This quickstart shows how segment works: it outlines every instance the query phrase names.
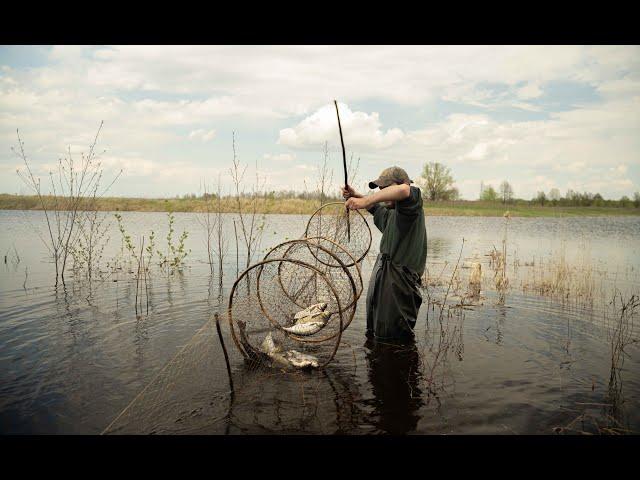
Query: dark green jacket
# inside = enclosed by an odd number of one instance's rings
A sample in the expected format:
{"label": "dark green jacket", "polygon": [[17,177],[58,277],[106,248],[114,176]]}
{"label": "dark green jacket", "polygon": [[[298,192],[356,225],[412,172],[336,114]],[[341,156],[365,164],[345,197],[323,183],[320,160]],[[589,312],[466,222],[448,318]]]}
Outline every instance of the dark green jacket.
{"label": "dark green jacket", "polygon": [[396,209],[390,209],[378,204],[369,209],[373,216],[375,225],[383,234],[380,244],[379,251],[390,256],[393,262],[407,267],[420,276],[424,273],[427,254],[427,237],[424,212],[420,189],[412,186],[410,190],[410,195],[407,199],[396,202]]}
{"label": "dark green jacket", "polygon": [[370,279],[367,296],[367,331],[379,338],[404,338],[412,336],[422,299],[420,290],[421,278],[425,268],[427,239],[422,199],[419,188],[411,187],[411,194],[406,200],[396,202],[396,209],[389,209],[381,205],[376,205],[368,211],[373,214],[375,224],[382,233],[380,251]]}

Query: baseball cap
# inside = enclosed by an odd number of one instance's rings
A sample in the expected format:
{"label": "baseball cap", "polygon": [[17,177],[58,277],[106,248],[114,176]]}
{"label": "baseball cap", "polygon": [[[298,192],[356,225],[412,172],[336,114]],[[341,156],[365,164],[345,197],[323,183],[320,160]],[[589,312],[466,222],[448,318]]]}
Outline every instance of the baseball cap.
{"label": "baseball cap", "polygon": [[395,183],[415,183],[409,177],[405,170],[397,166],[393,166],[385,169],[381,173],[377,179],[369,182],[369,188],[374,189],[380,187],[386,187]]}

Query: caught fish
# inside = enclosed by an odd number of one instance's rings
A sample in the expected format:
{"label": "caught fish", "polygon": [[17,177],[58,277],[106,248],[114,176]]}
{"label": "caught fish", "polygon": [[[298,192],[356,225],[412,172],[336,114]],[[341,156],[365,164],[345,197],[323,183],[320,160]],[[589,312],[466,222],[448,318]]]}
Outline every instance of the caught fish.
{"label": "caught fish", "polygon": [[263,341],[261,346],[262,350],[273,362],[278,363],[285,366],[289,366],[289,362],[287,358],[281,354],[282,348],[276,344],[272,336],[271,332],[269,332]]}
{"label": "caught fish", "polygon": [[263,352],[269,355],[280,352],[282,348],[276,345],[271,332],[269,332],[263,341],[261,347]]}
{"label": "caught fish", "polygon": [[296,324],[288,327],[282,327],[284,331],[295,335],[304,336],[312,335],[318,332],[325,327],[331,315],[330,313],[324,311],[317,314],[309,315],[298,320]]}
{"label": "caught fish", "polygon": [[311,355],[301,353],[295,350],[282,351],[282,347],[276,344],[270,331],[263,341],[261,347],[263,352],[270,357],[273,362],[286,367],[307,368],[318,368],[319,364],[318,359]]}
{"label": "caught fish", "polygon": [[243,348],[251,360],[260,363],[271,363],[271,358],[266,352],[262,352],[252,347],[248,341],[246,337],[246,323],[238,319],[237,324],[239,328],[239,332],[240,342]]}
{"label": "caught fish", "polygon": [[289,361],[292,366],[299,368],[306,368],[310,367],[314,368],[318,368],[319,364],[318,359],[314,356],[301,353],[295,350],[290,350],[285,352],[285,358]]}
{"label": "caught fish", "polygon": [[294,315],[294,320],[299,320],[303,318],[307,317],[311,315],[317,315],[325,311],[327,307],[327,302],[322,302],[317,304],[312,305],[299,312]]}
{"label": "caught fish", "polygon": [[298,352],[294,350],[286,351],[282,352],[282,347],[276,344],[270,331],[261,343],[261,351],[251,346],[246,337],[246,323],[238,319],[237,323],[239,327],[240,339],[241,344],[251,360],[269,366],[273,366],[279,363],[282,367],[309,368],[318,368],[319,363],[316,357]]}

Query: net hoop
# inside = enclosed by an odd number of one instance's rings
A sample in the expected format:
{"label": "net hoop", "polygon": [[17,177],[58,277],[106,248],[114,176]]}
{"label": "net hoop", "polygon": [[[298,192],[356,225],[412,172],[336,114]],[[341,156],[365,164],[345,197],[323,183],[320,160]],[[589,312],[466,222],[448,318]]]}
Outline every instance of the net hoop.
{"label": "net hoop", "polygon": [[[285,332],[286,336],[291,339],[300,343],[320,343],[335,338],[334,346],[326,360],[319,365],[319,368],[323,368],[332,360],[336,353],[339,346],[344,324],[343,315],[339,296],[333,285],[322,271],[312,265],[298,260],[285,258],[276,258],[263,260],[252,265],[241,273],[234,283],[229,296],[229,300],[227,310],[227,315],[233,340],[239,350],[245,358],[250,359],[250,355],[246,352],[240,341],[235,323],[233,317],[233,303],[234,295],[241,281],[254,269],[258,269],[258,276],[262,273],[262,268],[266,265],[275,262],[286,262],[315,271],[323,280],[329,288],[338,306],[338,311],[333,315],[338,315],[339,327],[336,333],[328,337],[318,339],[314,339],[310,337],[301,337]],[[265,309],[260,296],[260,290],[256,284],[256,294],[258,298],[260,310],[269,321],[273,327],[284,332],[280,323],[273,318]]]}
{"label": "net hoop", "polygon": [[[351,234],[353,234],[356,222],[361,222],[365,225],[366,248],[361,252],[357,252],[354,254],[349,254],[350,257],[356,259],[345,266],[350,267],[361,262],[366,256],[370,249],[372,241],[372,235],[370,227],[367,221],[359,210],[346,210],[345,219],[348,214],[351,226]],[[308,221],[305,229],[304,238],[312,238],[319,237],[309,230],[314,220],[320,217],[320,223],[323,209],[335,208],[338,205],[344,207],[344,202],[329,202],[318,208],[311,216]],[[347,250],[348,245],[344,245],[337,240],[337,238],[329,238],[322,234],[321,236],[330,240],[334,243],[342,246],[344,250]],[[336,267],[339,265],[327,265],[330,266]],[[319,259],[318,259],[322,263],[326,263]]]}

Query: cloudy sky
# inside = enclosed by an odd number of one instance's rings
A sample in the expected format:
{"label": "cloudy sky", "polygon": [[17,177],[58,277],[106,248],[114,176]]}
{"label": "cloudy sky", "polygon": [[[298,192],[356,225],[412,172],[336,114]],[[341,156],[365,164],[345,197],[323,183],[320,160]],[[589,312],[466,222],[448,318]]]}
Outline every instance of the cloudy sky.
{"label": "cloudy sky", "polygon": [[598,192],[609,199],[640,191],[640,46],[69,46],[0,46],[0,193],[28,193],[15,171],[21,164],[10,148],[17,145],[16,129],[20,130],[29,158],[43,177],[68,148],[77,153],[86,151],[101,121],[105,122],[98,144],[108,175],[123,169],[123,175],[110,190],[113,195],[156,197],[199,192],[201,181],[214,182],[220,172],[223,184],[230,187],[229,167],[232,159],[232,134],[235,130],[239,161],[257,166],[269,189],[312,189],[316,184],[324,141],[328,142],[335,186],[342,175],[342,162],[333,99],[338,98],[347,153],[360,159],[357,187],[365,191],[364,184],[388,165],[401,165],[416,180],[425,162],[438,161],[450,167],[463,199],[477,199],[481,183],[497,185],[508,179],[518,197],[529,198],[539,190],[554,188]]}

